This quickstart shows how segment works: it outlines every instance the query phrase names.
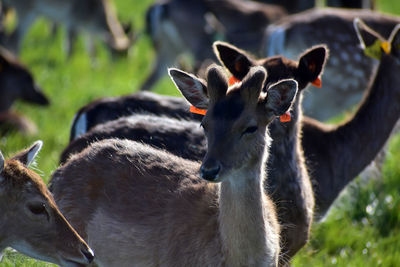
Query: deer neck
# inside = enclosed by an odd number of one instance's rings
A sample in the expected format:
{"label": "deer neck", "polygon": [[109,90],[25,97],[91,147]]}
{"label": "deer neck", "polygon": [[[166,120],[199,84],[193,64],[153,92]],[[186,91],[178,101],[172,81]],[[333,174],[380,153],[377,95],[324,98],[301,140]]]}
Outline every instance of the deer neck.
{"label": "deer neck", "polygon": [[372,161],[388,139],[394,126],[400,117],[400,86],[400,63],[393,56],[383,55],[381,61],[362,102],[354,116],[344,123],[334,128],[328,128],[316,123],[316,127],[311,124],[304,125],[303,129],[304,135],[303,146],[309,159],[315,167],[312,171],[316,181],[317,187],[315,192],[319,201],[318,205],[322,215],[335,199],[343,188],[351,181]]}
{"label": "deer neck", "polygon": [[263,188],[263,181],[265,177],[263,169],[263,163],[266,159],[266,155],[263,159],[259,159],[250,166],[245,166],[235,172],[232,176],[221,183],[220,188],[220,209],[219,220],[221,237],[226,264],[228,266],[252,266],[266,264],[266,259],[274,255],[274,245],[269,244],[269,238],[275,238],[274,232],[268,233],[272,230],[268,223],[269,211],[274,212],[273,208],[266,208],[269,204]]}

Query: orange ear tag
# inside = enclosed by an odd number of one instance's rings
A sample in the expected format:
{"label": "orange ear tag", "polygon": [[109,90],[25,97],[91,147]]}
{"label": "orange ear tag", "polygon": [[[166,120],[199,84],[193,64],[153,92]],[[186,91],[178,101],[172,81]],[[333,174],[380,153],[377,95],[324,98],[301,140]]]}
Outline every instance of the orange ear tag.
{"label": "orange ear tag", "polygon": [[229,85],[232,85],[236,83],[240,82],[240,80],[233,76],[232,75],[229,79]]}
{"label": "orange ear tag", "polygon": [[280,116],[280,121],[283,122],[290,122],[291,120],[291,116],[289,111],[286,112],[286,113]]}
{"label": "orange ear tag", "polygon": [[200,109],[199,109],[194,106],[190,106],[190,112],[193,113],[202,115],[206,115],[207,111],[208,110]]}
{"label": "orange ear tag", "polygon": [[319,77],[315,79],[312,83],[312,85],[317,86],[315,87],[321,88],[322,84],[321,80]]}

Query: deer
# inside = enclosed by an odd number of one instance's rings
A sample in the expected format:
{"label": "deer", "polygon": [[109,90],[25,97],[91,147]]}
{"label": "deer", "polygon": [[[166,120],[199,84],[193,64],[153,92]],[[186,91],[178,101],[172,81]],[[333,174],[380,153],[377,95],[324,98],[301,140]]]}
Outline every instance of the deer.
{"label": "deer", "polygon": [[34,161],[43,144],[42,141],[37,141],[28,148],[17,153],[12,157],[6,160],[0,150],[0,204],[1,208],[0,221],[0,259],[3,250],[7,247],[11,247],[24,254],[37,259],[54,263],[63,266],[80,266],[88,264],[93,260],[94,256],[92,251],[86,243],[69,224],[58,208],[52,195],[39,175],[28,168]]}
{"label": "deer", "polygon": [[[95,101],[80,109],[73,122],[71,137],[86,132],[83,136],[73,139],[61,155],[61,164],[67,162],[71,155],[81,151],[92,142],[112,137],[117,138],[126,138],[142,142],[160,148],[165,149],[171,153],[190,160],[201,160],[205,153],[206,141],[202,132],[193,125],[193,119],[198,120],[190,115],[188,106],[184,99],[175,97],[161,96],[148,92],[139,93],[118,98],[102,99]],[[275,120],[269,127],[270,133],[273,139],[271,146],[273,152],[264,168],[270,172],[269,182],[265,188],[277,203],[278,212],[282,229],[282,253],[287,261],[307,242],[310,228],[312,223],[314,202],[312,189],[303,159],[303,155],[300,147],[298,123],[301,117],[300,94],[297,95],[291,112],[291,121],[285,123]],[[321,75],[327,54],[325,46],[318,46],[309,49],[303,53],[298,61],[290,60],[279,56],[260,60],[260,65],[267,69],[268,75],[264,90],[270,84],[285,78],[292,78],[297,80],[300,92],[310,83],[316,80]],[[226,58],[241,58],[242,51],[231,45],[221,42],[216,42],[213,49],[223,63]],[[237,63],[243,66],[247,63]]]}
{"label": "deer", "polygon": [[78,32],[82,30],[87,32],[91,35],[97,36],[113,50],[117,52],[123,52],[128,50],[132,42],[126,34],[116,16],[116,13],[112,4],[111,0],[87,0],[83,1],[77,0],[70,0],[66,1],[60,0],[31,0],[28,5],[25,0],[4,0],[5,4],[15,9],[18,19],[17,27],[9,37],[6,43],[7,47],[16,53],[20,53],[22,40],[37,17],[42,16],[57,24],[65,25],[68,37],[65,42],[66,50],[68,56],[72,55],[72,43],[75,39]]}
{"label": "deer", "polygon": [[325,76],[323,90],[319,90],[311,87],[303,102],[304,114],[318,120],[328,120],[351,108],[361,101],[364,91],[368,84],[366,77],[371,77],[373,69],[377,66],[378,60],[366,56],[360,46],[353,25],[353,20],[358,17],[381,32],[383,36],[388,37],[391,31],[400,21],[399,17],[383,14],[369,10],[355,10],[332,8],[320,9],[316,8],[298,14],[287,16],[279,21],[268,26],[265,31],[263,45],[264,56],[283,55],[288,58],[294,58],[302,51],[313,45],[323,43],[327,45],[331,52],[324,72]]}
{"label": "deer", "polygon": [[23,133],[28,134],[32,134],[36,132],[36,126],[26,118],[11,109],[16,100],[21,100],[33,104],[44,106],[49,105],[50,101],[35,82],[33,76],[26,66],[19,62],[19,60],[7,50],[0,47],[0,126],[5,126],[6,130],[8,130],[14,126]]}
{"label": "deer", "polygon": [[[171,0],[167,1],[158,1],[149,8],[146,15],[146,28],[156,53],[156,58],[150,73],[141,86],[139,90],[150,90],[165,73],[168,66],[174,65],[183,54],[190,53],[194,58],[193,69],[202,76],[204,70],[215,57],[209,48],[215,40],[224,40],[241,46],[246,49],[256,52],[260,51],[263,38],[263,31],[268,24],[276,21],[286,15],[286,10],[276,5],[271,5],[249,1],[223,0]],[[191,21],[191,28],[186,27],[187,21]]]}
{"label": "deer", "polygon": [[[254,67],[241,83],[228,87],[227,79],[219,67],[211,66],[207,72],[207,81],[177,69],[170,69],[169,74],[180,91],[195,107],[209,110],[201,122],[208,140],[207,152],[201,164],[195,161],[190,161],[138,142],[118,139],[106,139],[92,144],[80,153],[73,156],[53,174],[50,186],[58,204],[79,233],[86,237],[96,254],[96,263],[102,266],[146,265],[183,266],[277,266],[279,255],[279,227],[274,206],[262,186],[267,175],[261,166],[268,156],[268,135],[267,126],[275,117],[283,114],[290,108],[297,91],[297,82],[291,79],[280,81],[270,86],[267,93],[261,92],[267,75],[263,67]],[[113,171],[109,171],[99,166],[112,166]],[[115,244],[124,244],[115,250]]]}

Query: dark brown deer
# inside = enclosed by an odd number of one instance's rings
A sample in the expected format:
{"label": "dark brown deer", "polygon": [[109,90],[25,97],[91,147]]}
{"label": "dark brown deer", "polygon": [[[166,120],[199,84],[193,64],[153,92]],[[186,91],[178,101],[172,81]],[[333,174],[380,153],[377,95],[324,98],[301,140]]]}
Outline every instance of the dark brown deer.
{"label": "dark brown deer", "polygon": [[37,141],[29,148],[18,153],[6,161],[0,151],[0,260],[2,251],[9,246],[28,256],[58,264],[62,266],[79,266],[88,264],[92,261],[94,256],[92,251],[85,242],[76,232],[66,220],[57,207],[51,194],[42,180],[39,175],[27,168],[34,160],[42,145],[42,141]]}
{"label": "dark brown deer", "polygon": [[35,132],[35,128],[34,124],[17,113],[11,110],[13,103],[17,100],[21,100],[30,103],[44,106],[49,104],[49,100],[43,93],[40,88],[36,84],[29,70],[24,66],[11,54],[6,50],[0,47],[0,127],[9,129],[10,126],[14,126],[18,129],[27,134]]}
{"label": "dark brown deer", "polygon": [[[313,193],[303,160],[303,156],[298,140],[299,127],[297,122],[301,117],[301,111],[299,105],[301,101],[299,94],[291,111],[291,122],[283,123],[277,120],[271,124],[270,131],[273,141],[271,147],[271,153],[268,163],[265,167],[270,173],[270,181],[266,188],[277,203],[280,222],[283,226],[282,233],[284,246],[282,250],[288,259],[296,253],[307,241],[312,218],[313,204]],[[63,153],[61,161],[65,162],[71,153],[79,152],[89,144],[97,140],[109,137],[126,138],[140,141],[166,150],[176,155],[189,159],[200,160],[205,153],[204,146],[204,136],[189,122],[160,118],[141,116],[136,115],[129,118],[124,118],[104,124],[100,124],[81,137],[73,140]],[[117,118],[127,114],[144,112],[178,118],[190,119],[189,108],[182,98],[178,98],[158,96],[150,93],[141,93],[121,98],[117,102],[114,98],[108,103],[104,101],[91,104],[81,110],[75,118],[73,129],[77,129],[83,125],[94,125],[99,122]],[[266,82],[266,86],[283,78],[293,78],[299,83],[299,90],[303,89],[321,74],[325,60],[325,48],[320,45],[302,54],[298,62],[279,57],[274,57],[258,61],[259,64],[265,67],[269,74]],[[244,67],[243,72],[237,75],[242,79],[242,74],[249,71],[248,60],[241,55],[245,52],[225,43],[216,43],[215,48],[223,62],[227,58],[239,58],[245,60],[244,62],[236,62],[237,67]],[[194,140],[198,143],[190,143]],[[77,135],[76,131],[73,136]]]}
{"label": "dark brown deer", "polygon": [[325,120],[337,115],[356,104],[360,101],[367,85],[367,77],[371,77],[372,71],[379,61],[366,56],[360,46],[353,25],[353,20],[358,17],[379,31],[383,36],[388,37],[394,26],[400,22],[400,18],[367,10],[327,9],[314,9],[302,13],[285,17],[277,23],[270,25],[266,31],[264,50],[264,55],[269,56],[281,54],[288,58],[293,58],[310,46],[322,43],[326,44],[330,50],[330,58],[325,68],[324,85],[322,91],[312,87],[302,103],[306,115],[319,120]]}
{"label": "dark brown deer", "polygon": [[[266,175],[262,166],[268,157],[268,143],[267,126],[276,116],[280,116],[289,109],[297,91],[297,83],[292,80],[285,80],[270,86],[267,93],[262,92],[267,72],[261,67],[253,68],[240,84],[236,84],[228,88],[227,80],[218,68],[213,67],[208,70],[207,84],[202,80],[179,70],[171,69],[170,74],[176,85],[195,107],[209,110],[202,122],[208,141],[208,149],[201,165],[139,143],[126,140],[110,139],[95,143],[80,153],[74,156],[54,173],[51,183],[51,187],[57,201],[78,231],[87,237],[97,256],[96,260],[99,265],[122,266],[130,265],[201,266],[277,266],[279,254],[279,228],[273,203],[264,192],[263,185]],[[208,183],[198,178],[199,168],[202,178],[215,183]]]}
{"label": "dark brown deer", "polygon": [[[197,72],[209,60],[214,59],[214,55],[209,48],[216,39],[222,39],[254,52],[260,52],[264,31],[266,26],[284,16],[286,12],[281,7],[249,1],[223,0],[170,0],[168,1],[159,1],[149,8],[147,15],[147,30],[156,51],[156,60],[150,74],[141,86],[141,90],[149,90],[166,72],[167,67],[174,65],[182,54],[189,53],[194,56],[194,68]],[[186,26],[190,20],[190,27]]]}
{"label": "dark brown deer", "polygon": [[64,25],[66,28],[68,37],[66,44],[67,54],[71,53],[72,42],[75,38],[76,33],[83,30],[102,39],[107,45],[116,51],[126,51],[129,47],[131,42],[125,33],[116,16],[111,0],[87,0],[83,1],[77,0],[70,0],[66,1],[60,0],[30,0],[28,4],[25,0],[4,0],[5,4],[15,9],[18,17],[18,23],[16,28],[9,38],[7,46],[15,52],[19,52],[21,48],[21,44],[25,35],[38,16],[43,16],[56,23]]}

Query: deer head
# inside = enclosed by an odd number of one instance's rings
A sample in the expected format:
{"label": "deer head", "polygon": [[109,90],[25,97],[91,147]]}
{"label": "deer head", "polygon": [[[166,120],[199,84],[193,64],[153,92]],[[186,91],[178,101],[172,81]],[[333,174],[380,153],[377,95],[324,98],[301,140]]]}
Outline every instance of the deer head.
{"label": "deer head", "polygon": [[48,105],[50,100],[42,93],[40,88],[35,83],[31,73],[16,60],[9,52],[4,49],[0,48],[0,112],[9,110],[15,100],[20,99],[30,103],[41,105]]}
{"label": "deer head", "polygon": [[273,83],[285,78],[294,78],[298,83],[299,90],[304,89],[308,84],[316,81],[321,76],[328,54],[328,48],[324,45],[314,46],[301,54],[298,61],[288,59],[282,56],[278,56],[256,60],[254,59],[244,51],[230,44],[223,42],[216,42],[213,44],[214,52],[220,61],[231,73],[235,77],[240,80],[246,76],[252,66],[263,66],[269,74],[266,81],[265,85],[268,86]]}
{"label": "deer head", "polygon": [[51,194],[42,180],[36,173],[27,168],[34,160],[42,146],[42,142],[38,141],[29,148],[17,154],[9,160],[5,160],[0,151],[0,204],[1,208],[0,221],[0,250],[8,246],[10,246],[27,255],[38,259],[55,263],[64,266],[77,266],[81,264],[89,264],[93,259],[93,253],[89,247],[69,224],[60,212],[55,203]]}
{"label": "deer head", "polygon": [[207,109],[207,113],[204,117],[201,124],[205,131],[208,141],[208,149],[200,169],[200,174],[204,179],[215,182],[221,181],[232,172],[253,164],[258,161],[256,157],[260,156],[260,150],[264,149],[266,142],[266,127],[275,117],[283,114],[290,108],[297,91],[297,82],[293,80],[285,80],[269,86],[266,92],[262,92],[267,75],[263,67],[253,67],[240,83],[228,87],[228,81],[220,67],[212,66],[207,72],[207,84],[202,80],[177,69],[170,69],[169,73],[177,87],[188,101],[198,109]]}

